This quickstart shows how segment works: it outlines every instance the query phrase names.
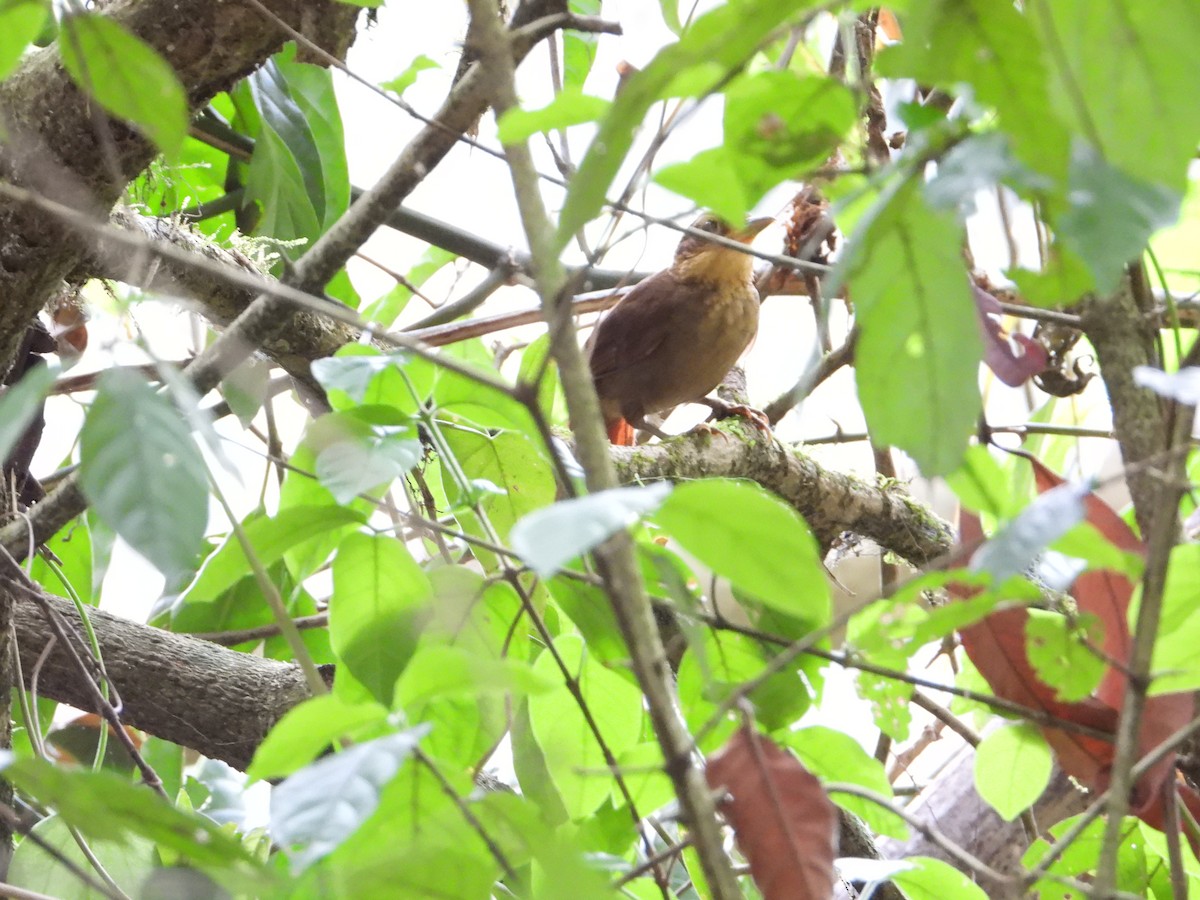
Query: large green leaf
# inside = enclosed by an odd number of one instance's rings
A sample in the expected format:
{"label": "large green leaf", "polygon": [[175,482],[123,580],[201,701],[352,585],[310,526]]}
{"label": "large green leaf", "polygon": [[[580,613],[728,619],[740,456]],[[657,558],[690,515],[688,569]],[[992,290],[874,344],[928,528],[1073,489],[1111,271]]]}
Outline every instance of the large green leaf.
{"label": "large green leaf", "polygon": [[603,116],[611,104],[607,99],[586,95],[576,89],[563,89],[548,105],[536,110],[527,110],[517,107],[511,108],[502,115],[497,124],[497,136],[504,144],[514,144],[525,140],[533,134],[563,129],[569,126],[595,121]]}
{"label": "large green leaf", "polygon": [[881,446],[895,445],[913,457],[925,476],[947,474],[959,466],[982,407],[977,377],[983,346],[961,254],[963,230],[953,213],[935,212],[924,201],[918,184],[907,182],[891,193],[855,236],[846,271],[855,302],[860,335],[856,350],[856,373],[859,396],[874,443]]}
{"label": "large green leaf", "polygon": [[[1195,48],[1200,40],[1200,8],[1191,0],[1161,0],[1152,4],[1126,0],[1036,0],[1025,5],[1027,15],[1039,37],[1048,78],[1049,109],[1092,146],[1109,165],[1143,181],[1181,192],[1200,137],[1200,110],[1195,101]],[[1046,128],[1046,109],[1036,111],[1026,128]]]}
{"label": "large green leaf", "polygon": [[913,866],[892,876],[892,881],[901,888],[910,900],[944,900],[952,897],[956,900],[986,900],[986,893],[966,875],[944,861],[927,857],[911,857],[905,861]]}
{"label": "large green leaf", "polygon": [[[811,726],[779,734],[779,740],[795,751],[807,770],[825,781],[847,782],[859,785],[885,797],[892,798],[892,787],[882,764],[866,752],[858,741],[843,732],[822,726]],[[899,839],[907,838],[907,827],[902,819],[894,813],[874,803],[852,795],[835,794],[831,798],[839,805],[861,817],[875,833]]]}
{"label": "large green leaf", "polygon": [[80,473],[82,489],[99,515],[134,548],[172,580],[192,569],[206,529],[208,512],[208,481],[205,463],[180,412],[161,394],[156,393],[139,374],[118,369],[105,372],[81,433]]}
{"label": "large green leaf", "polygon": [[[528,706],[533,735],[544,757],[546,766],[570,818],[577,821],[588,817],[607,798],[612,789],[610,777],[601,773],[607,765],[604,754],[576,698],[562,683],[562,675],[552,654],[544,650],[534,665],[535,673],[560,685],[557,690],[530,696]],[[581,639],[565,636],[555,641],[556,651],[569,672],[577,681],[580,693],[605,744],[615,758],[636,744],[642,729],[643,707],[641,692],[635,685],[589,658]]]}
{"label": "large green leaf", "polygon": [[171,67],[154,48],[128,31],[114,19],[99,14],[81,13],[64,17],[61,26],[59,44],[63,65],[76,83],[98,101],[108,112],[135,125],[149,137],[168,158],[178,155],[187,130],[189,113],[185,92]]}
{"label": "large green leaf", "polygon": [[678,485],[653,517],[691,554],[719,575],[730,579],[734,587],[776,611],[813,623],[813,628],[826,623],[830,615],[829,592],[816,543],[805,521],[792,509],[753,483],[719,479],[707,479]]}
{"label": "large green leaf", "polygon": [[48,5],[42,0],[0,0],[0,80],[6,78],[16,67],[24,51],[38,35],[49,13]]}
{"label": "large green leaf", "polygon": [[1048,114],[1047,63],[1032,22],[1011,4],[979,0],[936,0],[914,6],[904,20],[904,40],[880,53],[876,66],[881,74],[892,77],[912,77],[923,83],[951,88],[960,83],[970,84],[977,99],[999,111],[1002,128],[1012,137],[1016,154],[1028,165],[1060,179],[1066,175],[1069,135],[1062,122]]}
{"label": "large green leaf", "polygon": [[[23,839],[15,850],[5,880],[7,884],[63,900],[99,900],[103,895],[84,884],[59,861],[64,857],[86,872],[91,866],[63,819],[55,814],[35,823],[31,833],[42,842],[37,844],[33,839]],[[96,843],[89,847],[113,881],[129,892],[137,885],[142,884],[155,867],[154,843],[140,836],[128,836],[122,845]],[[57,851],[58,856],[52,855],[51,851]]]}
{"label": "large green leaf", "polygon": [[271,832],[274,840],[288,852],[294,872],[300,872],[335,849],[371,815],[379,804],[380,792],[412,754],[421,738],[429,731],[428,726],[419,726],[355,746],[319,761],[292,775],[273,790],[271,805]]}
{"label": "large green leaf", "polygon": [[[1200,544],[1180,544],[1172,550],[1168,566],[1158,638],[1155,643],[1152,661],[1152,671],[1155,677],[1151,684],[1150,693],[1158,694],[1200,689],[1200,617],[1194,614],[1200,603]],[[1140,600],[1140,588],[1135,596]]]}
{"label": "large green leaf", "polygon": [[[332,506],[299,506],[281,510],[274,518],[253,513],[243,524],[245,535],[261,565],[269,566],[279,560],[287,550],[315,536],[364,521],[362,515],[353,510]],[[250,567],[241,543],[232,532],[220,546],[205,562],[182,598],[187,603],[213,602],[249,573]]]}
{"label": "large green leaf", "polygon": [[629,77],[602,122],[568,190],[558,229],[559,246],[564,246],[574,233],[599,211],[611,183],[632,145],[634,133],[652,104],[668,95],[674,81],[690,75],[689,91],[701,94],[716,88],[727,75],[744,64],[763,40],[775,29],[809,5],[792,0],[733,0],[696,19],[678,41],[662,49],[645,68]]}
{"label": "large green leaf", "polygon": [[180,811],[148,788],[131,785],[128,778],[108,771],[66,770],[37,758],[14,759],[11,753],[2,752],[0,758],[5,777],[20,789],[46,806],[54,808],[63,820],[93,838],[123,842],[134,836],[143,837],[201,866],[223,868],[249,863],[250,859],[239,843],[209,818]]}
{"label": "large green leaf", "polygon": [[333,647],[342,665],[384,705],[391,707],[396,682],[411,657],[428,616],[432,590],[429,580],[402,542],[391,536],[371,536],[358,533],[348,536],[340,545],[333,564],[334,589],[330,604],[330,633]]}
{"label": "large green leaf", "polygon": [[262,203],[263,217],[258,226],[262,233],[281,240],[303,239],[312,242],[348,208],[350,189],[342,125],[329,69],[295,61],[295,45],[289,45],[248,79],[262,120],[246,186],[248,198]]}

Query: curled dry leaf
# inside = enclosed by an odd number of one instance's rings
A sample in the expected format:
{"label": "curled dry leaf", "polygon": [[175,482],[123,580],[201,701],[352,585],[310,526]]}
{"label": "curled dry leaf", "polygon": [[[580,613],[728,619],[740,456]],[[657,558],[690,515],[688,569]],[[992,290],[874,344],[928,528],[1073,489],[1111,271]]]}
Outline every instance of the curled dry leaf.
{"label": "curled dry leaf", "polygon": [[834,860],[837,854],[837,812],[818,781],[795,757],[749,727],[742,727],[708,763],[705,774],[710,788],[727,790],[729,797],[721,809],[733,828],[738,847],[747,860],[753,879],[766,900],[828,900],[835,884]]}

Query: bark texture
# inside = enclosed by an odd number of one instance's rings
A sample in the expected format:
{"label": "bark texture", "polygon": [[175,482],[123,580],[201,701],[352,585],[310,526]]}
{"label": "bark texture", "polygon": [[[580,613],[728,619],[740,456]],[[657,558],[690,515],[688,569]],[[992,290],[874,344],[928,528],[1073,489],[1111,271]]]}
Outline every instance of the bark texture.
{"label": "bark texture", "polygon": [[[218,645],[139,624],[99,610],[88,613],[100,646],[107,675],[120,696],[122,720],[128,724],[244,770],[272,725],[287,711],[310,695],[299,667],[231,650]],[[4,596],[4,602],[12,604],[22,667],[27,687],[36,674],[39,694],[85,710],[92,709],[92,700],[77,668],[57,640],[43,612],[27,598]],[[66,622],[81,656],[90,655],[81,639],[82,623],[72,603],[46,594],[46,599]],[[39,656],[52,644],[48,657],[38,668]]]}

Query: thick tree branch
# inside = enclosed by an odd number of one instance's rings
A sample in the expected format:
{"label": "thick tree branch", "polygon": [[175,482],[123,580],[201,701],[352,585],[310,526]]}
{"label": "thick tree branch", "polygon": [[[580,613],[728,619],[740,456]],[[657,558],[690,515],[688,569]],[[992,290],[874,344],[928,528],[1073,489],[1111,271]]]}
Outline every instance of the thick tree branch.
{"label": "thick tree branch", "polygon": [[[99,139],[93,125],[93,102],[73,84],[62,65],[56,45],[30,54],[14,74],[0,84],[0,124],[6,137],[0,148],[0,176],[94,213],[105,214],[125,187],[153,158],[157,150],[141,133],[121,122],[106,120],[107,140]],[[105,6],[105,13],[155,48],[175,70],[194,111],[255,68],[282,46],[286,36],[248,4],[236,1],[213,3],[208,0],[121,0]],[[0,281],[0,370],[7,370],[25,327],[84,252],[79,240],[59,223],[23,205],[0,199]],[[334,54],[345,52],[359,8],[326,0],[271,0],[269,7],[286,20],[302,23],[302,29]]]}
{"label": "thick tree branch", "polygon": [[[244,770],[261,740],[284,713],[310,695],[299,667],[258,657],[130,621],[94,608],[88,614],[101,648],[107,674],[123,701],[121,715],[126,723]],[[17,594],[11,597],[22,669],[27,684],[45,648],[54,644],[39,671],[38,686],[40,694],[82,709],[92,709],[92,697],[67,652],[60,646],[43,613],[31,601]],[[72,603],[46,594],[45,599],[67,623],[72,634],[82,635],[82,624]],[[81,642],[78,649],[86,656],[88,651]]]}
{"label": "thick tree branch", "polygon": [[715,477],[745,478],[758,483],[794,507],[805,519],[826,551],[845,531],[866,537],[918,567],[948,552],[956,539],[952,527],[896,485],[880,486],[849,474],[826,470],[798,448],[791,448],[740,424],[722,423],[716,435],[690,434],[665,443],[633,448],[611,448],[622,483],[639,483],[652,480]]}

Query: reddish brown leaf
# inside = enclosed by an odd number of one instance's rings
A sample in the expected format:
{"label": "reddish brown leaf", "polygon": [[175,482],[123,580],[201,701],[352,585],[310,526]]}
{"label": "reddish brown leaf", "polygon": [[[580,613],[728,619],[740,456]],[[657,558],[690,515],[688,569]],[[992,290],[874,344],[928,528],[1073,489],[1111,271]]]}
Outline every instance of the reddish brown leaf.
{"label": "reddish brown leaf", "polygon": [[[1074,583],[1070,592],[1081,610],[1096,616],[1103,627],[1104,637],[1101,650],[1107,657],[1123,665],[1129,660],[1131,641],[1128,625],[1128,609],[1134,586],[1124,574],[1108,571],[1085,572]],[[1114,510],[1092,492],[1085,496],[1086,519],[1111,543],[1123,551],[1144,554],[1144,545]],[[1120,709],[1124,692],[1124,677],[1119,669],[1110,668],[1105,674],[1097,694],[1098,699],[1116,709]],[[1039,492],[1045,492],[1064,483],[1063,479],[1031,455],[1022,454],[1031,463]]]}
{"label": "reddish brown leaf", "polygon": [[816,778],[793,756],[749,727],[742,727],[707,764],[706,775],[709,787],[715,790],[723,788],[731,795],[721,809],[734,831],[738,847],[749,863],[751,875],[766,900],[828,900],[835,884],[834,861],[837,851],[837,812]]}
{"label": "reddish brown leaf", "polygon": [[[1024,608],[1001,610],[960,632],[965,651],[998,696],[1041,710],[1062,719],[1114,734],[1126,687],[1124,668],[1130,657],[1131,638],[1128,627],[1128,611],[1134,585],[1121,572],[1095,571],[1082,574],[1070,589],[1079,608],[1098,617],[1105,629],[1103,652],[1117,664],[1108,668],[1095,696],[1080,703],[1057,702],[1053,690],[1038,679],[1026,655],[1025,624],[1029,616]],[[1042,730],[1063,769],[1093,790],[1102,791],[1108,787],[1114,744],[1045,726]],[[1176,755],[1171,752],[1138,780],[1130,799],[1132,813],[1155,828],[1164,829],[1166,790],[1176,790],[1178,798],[1194,816],[1200,816],[1200,795],[1174,778]],[[1191,694],[1172,694],[1147,698],[1138,737],[1138,756],[1146,756],[1193,716],[1196,702]],[[1145,553],[1144,545],[1122,519],[1104,502],[1090,492],[1085,499],[1086,518],[1106,539],[1125,552]],[[1040,493],[1061,485],[1064,480],[1031,455],[1021,453],[1032,464]],[[962,514],[962,542],[975,543],[982,534],[978,519],[969,513]],[[1193,849],[1200,851],[1200,834],[1184,828]],[[951,589],[955,596],[966,597],[971,592]]]}
{"label": "reddish brown leaf", "polygon": [[[961,630],[960,637],[966,653],[997,696],[1044,712],[1055,717],[1109,733],[1115,732],[1117,715],[1115,710],[1093,698],[1076,703],[1068,703],[1057,700],[1053,689],[1038,678],[1027,657],[1025,628],[1028,617],[1028,611],[1024,607],[999,610],[981,621]],[[1106,779],[1113,755],[1113,745],[1109,742],[1053,727],[1043,727],[1042,732],[1051,746],[1062,769],[1085,784],[1094,785]]]}

